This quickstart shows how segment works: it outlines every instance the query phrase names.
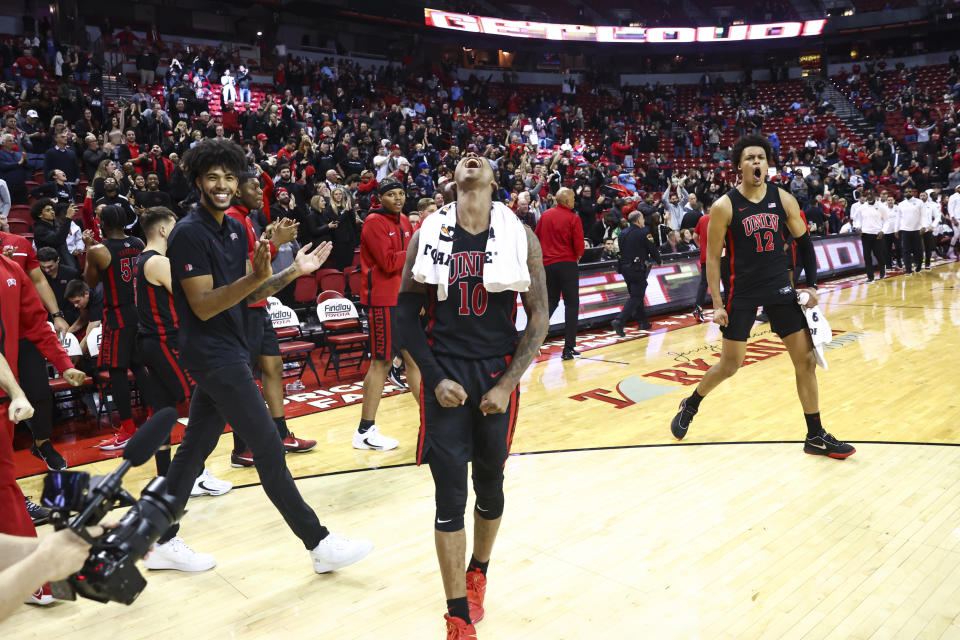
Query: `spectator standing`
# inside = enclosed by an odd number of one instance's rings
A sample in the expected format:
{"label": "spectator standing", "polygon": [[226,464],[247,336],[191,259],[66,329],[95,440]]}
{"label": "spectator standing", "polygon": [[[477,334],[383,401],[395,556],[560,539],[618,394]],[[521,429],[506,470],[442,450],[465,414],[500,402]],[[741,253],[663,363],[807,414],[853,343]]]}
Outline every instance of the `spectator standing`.
{"label": "spectator standing", "polygon": [[44,173],[47,174],[54,170],[62,170],[66,177],[66,181],[72,183],[76,181],[78,177],[79,169],[78,161],[74,150],[68,140],[68,133],[64,130],[54,135],[54,139],[55,145],[46,151],[44,158]]}
{"label": "spectator standing", "polygon": [[238,68],[236,79],[236,84],[239,102],[249,104],[251,101],[251,94],[250,89],[252,80],[249,72],[245,66],[241,64]]}
{"label": "spectator standing", "polygon": [[544,212],[536,226],[535,233],[542,247],[548,298],[548,316],[552,316],[562,295],[565,307],[565,319],[564,323],[565,341],[561,357],[565,360],[569,360],[580,354],[575,350],[579,308],[579,269],[578,262],[584,252],[585,247],[582,225],[578,215],[573,211],[575,196],[572,189],[563,187],[556,194],[557,206]]}
{"label": "spectator standing", "polygon": [[236,81],[236,77],[232,75],[230,69],[226,68],[221,78],[222,101],[225,103],[237,101]]}
{"label": "spectator standing", "polygon": [[136,67],[139,73],[140,87],[147,88],[154,84],[159,60],[156,54],[152,48],[146,47],[136,59]]}
{"label": "spectator standing", "polygon": [[13,134],[6,133],[0,136],[0,179],[6,182],[14,204],[22,204],[27,202],[27,194],[26,183],[27,177],[26,154],[16,149],[16,140]]}

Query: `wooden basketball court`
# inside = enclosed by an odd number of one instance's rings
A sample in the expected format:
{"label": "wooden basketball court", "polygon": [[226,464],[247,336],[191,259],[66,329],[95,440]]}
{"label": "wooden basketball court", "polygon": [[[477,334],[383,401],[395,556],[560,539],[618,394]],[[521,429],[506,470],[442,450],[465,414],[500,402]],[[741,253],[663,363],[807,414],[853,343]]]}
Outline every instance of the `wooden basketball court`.
{"label": "wooden basketball court", "polygon": [[[957,356],[960,351],[960,263],[950,262],[918,275],[892,277],[874,284],[827,285],[820,299],[836,335],[827,355],[830,371],[819,371],[823,423],[838,438],[856,443],[857,454],[843,462],[802,453],[805,430],[789,359],[766,324],[755,325],[747,366],[705,400],[686,440],[677,444],[668,429],[678,404],[719,348],[719,328],[706,324],[674,330],[660,322],[651,335],[619,341],[612,331],[575,362],[551,359],[537,363],[524,378],[514,454],[507,464],[506,511],[490,568],[485,618],[478,626],[479,638],[824,639],[960,638],[960,449]],[[329,528],[376,541],[374,553],[357,565],[323,577],[313,573],[308,555],[261,491],[254,469],[230,469],[228,435],[207,463],[213,473],[237,485],[227,496],[192,499],[180,534],[194,549],[215,554],[219,565],[206,573],[147,572],[148,586],[133,606],[63,601],[43,610],[26,605],[2,626],[3,638],[237,638],[423,639],[443,637],[444,600],[433,548],[433,486],[428,470],[412,465],[419,415],[409,393],[383,400],[378,422],[386,433],[401,439],[400,450],[383,453],[354,451],[349,445],[361,408],[346,407],[290,421],[297,434],[321,441],[315,452],[286,457],[302,492]],[[128,474],[127,488],[138,495],[154,470],[151,463]],[[42,476],[23,479],[24,492],[38,497]],[[116,460],[82,467],[101,474],[118,466]]]}

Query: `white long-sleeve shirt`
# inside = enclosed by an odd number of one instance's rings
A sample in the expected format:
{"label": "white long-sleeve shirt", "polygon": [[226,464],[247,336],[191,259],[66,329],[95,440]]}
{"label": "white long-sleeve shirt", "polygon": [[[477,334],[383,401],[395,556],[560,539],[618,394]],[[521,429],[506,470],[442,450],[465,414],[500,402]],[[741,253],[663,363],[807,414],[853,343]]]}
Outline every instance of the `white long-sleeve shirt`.
{"label": "white long-sleeve shirt", "polygon": [[[883,232],[888,216],[886,209],[877,203],[872,204],[864,203],[858,207],[858,211],[860,223],[859,227],[864,235],[876,235]],[[855,222],[853,226],[858,226]]]}
{"label": "white long-sleeve shirt", "polygon": [[923,203],[921,221],[921,226],[929,231],[931,231],[939,222],[941,215],[941,207],[939,203],[928,199],[928,201]]}
{"label": "white long-sleeve shirt", "polygon": [[860,209],[862,205],[858,200],[851,205],[850,212],[850,220],[854,228],[857,229],[861,228],[861,216]]}
{"label": "white long-sleeve shirt", "polygon": [[923,204],[919,198],[914,197],[909,199],[905,199],[898,204],[900,211],[900,231],[919,231],[922,227],[922,212]]}
{"label": "white long-sleeve shirt", "polygon": [[898,232],[900,228],[900,211],[898,206],[895,203],[892,208],[885,205],[881,204],[882,209],[883,208],[887,215],[883,230],[885,234],[893,234]]}
{"label": "white long-sleeve shirt", "polygon": [[948,198],[947,209],[949,217],[953,220],[960,220],[960,192],[955,192]]}

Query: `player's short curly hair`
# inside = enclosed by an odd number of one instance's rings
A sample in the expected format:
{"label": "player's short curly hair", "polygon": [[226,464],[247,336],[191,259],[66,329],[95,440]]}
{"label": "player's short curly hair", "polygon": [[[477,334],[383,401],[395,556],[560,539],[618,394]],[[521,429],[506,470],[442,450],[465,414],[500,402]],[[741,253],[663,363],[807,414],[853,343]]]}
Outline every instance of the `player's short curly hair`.
{"label": "player's short curly hair", "polygon": [[771,145],[765,137],[758,135],[748,135],[740,138],[735,142],[732,148],[732,154],[733,166],[738,169],[744,149],[750,147],[760,147],[764,149],[768,163],[773,163],[773,150]]}
{"label": "player's short curly hair", "polygon": [[242,148],[237,144],[228,140],[203,139],[185,153],[183,159],[185,166],[185,175],[190,184],[195,184],[197,178],[201,177],[209,170],[214,167],[219,167],[238,175],[247,168],[247,160]]}

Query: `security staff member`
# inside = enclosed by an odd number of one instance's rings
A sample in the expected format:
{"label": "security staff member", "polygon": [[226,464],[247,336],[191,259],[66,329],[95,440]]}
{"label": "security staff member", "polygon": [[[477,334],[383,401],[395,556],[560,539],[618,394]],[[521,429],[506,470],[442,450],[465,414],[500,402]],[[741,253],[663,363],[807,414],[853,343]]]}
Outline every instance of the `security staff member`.
{"label": "security staff member", "polygon": [[652,326],[645,316],[644,301],[648,273],[647,262],[653,260],[662,265],[661,256],[655,244],[651,242],[647,236],[647,229],[643,224],[643,215],[636,210],[628,215],[630,226],[620,234],[619,243],[621,253],[619,271],[627,284],[630,297],[618,317],[611,324],[619,336],[625,336],[624,326],[636,314],[638,318],[639,330],[649,330]]}

